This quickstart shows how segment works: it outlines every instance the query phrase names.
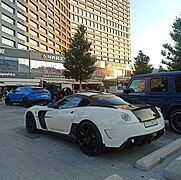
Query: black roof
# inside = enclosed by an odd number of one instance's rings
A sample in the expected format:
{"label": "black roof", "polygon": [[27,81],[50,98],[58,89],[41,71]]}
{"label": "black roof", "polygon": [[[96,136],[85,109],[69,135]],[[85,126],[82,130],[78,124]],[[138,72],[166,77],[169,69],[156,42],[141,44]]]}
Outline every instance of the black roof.
{"label": "black roof", "polygon": [[139,75],[132,76],[135,77],[147,77],[160,76],[168,76],[177,75],[181,75],[181,71],[171,71],[169,72],[164,72],[152,73]]}

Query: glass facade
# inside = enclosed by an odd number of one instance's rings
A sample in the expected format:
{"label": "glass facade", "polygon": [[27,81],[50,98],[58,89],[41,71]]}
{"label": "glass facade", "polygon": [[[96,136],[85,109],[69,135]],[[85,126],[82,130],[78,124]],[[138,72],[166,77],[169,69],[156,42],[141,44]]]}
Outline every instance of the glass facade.
{"label": "glass facade", "polygon": [[3,77],[27,78],[37,78],[45,76],[47,77],[49,76],[53,77],[58,75],[61,76],[64,68],[62,62],[61,63],[62,56],[55,54],[46,53],[33,51],[21,50],[22,48],[18,50],[7,48],[0,48],[0,78]]}
{"label": "glass facade", "polygon": [[14,57],[4,56],[0,56],[0,76],[6,77],[10,76],[17,77],[29,78],[29,59],[25,59]]}
{"label": "glass facade", "polygon": [[30,60],[31,76],[33,77],[37,77],[48,74],[53,74],[51,75],[56,74],[54,75],[58,74],[61,75],[62,73],[63,68],[63,64],[54,62],[42,61],[34,60]]}

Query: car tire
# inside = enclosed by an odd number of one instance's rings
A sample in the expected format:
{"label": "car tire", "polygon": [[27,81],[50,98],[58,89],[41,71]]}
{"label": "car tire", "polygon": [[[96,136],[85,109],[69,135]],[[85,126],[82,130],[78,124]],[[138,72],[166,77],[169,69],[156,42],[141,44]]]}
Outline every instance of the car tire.
{"label": "car tire", "polygon": [[26,108],[30,107],[30,103],[27,97],[24,97],[22,100],[22,105]]}
{"label": "car tire", "polygon": [[34,115],[30,112],[28,112],[26,116],[26,122],[25,120],[26,130],[30,133],[36,133],[37,131],[36,123],[35,120]]}
{"label": "car tire", "polygon": [[101,135],[98,129],[93,123],[87,121],[85,122],[84,122],[78,127],[76,139],[79,146],[83,153],[90,156],[95,156],[101,153],[102,149],[102,140]]}
{"label": "car tire", "polygon": [[9,106],[13,104],[8,96],[7,98],[6,96],[5,100],[5,104]]}
{"label": "car tire", "polygon": [[179,134],[181,134],[181,109],[177,109],[175,110],[170,114],[169,118],[169,122],[170,126],[174,131],[175,132]]}

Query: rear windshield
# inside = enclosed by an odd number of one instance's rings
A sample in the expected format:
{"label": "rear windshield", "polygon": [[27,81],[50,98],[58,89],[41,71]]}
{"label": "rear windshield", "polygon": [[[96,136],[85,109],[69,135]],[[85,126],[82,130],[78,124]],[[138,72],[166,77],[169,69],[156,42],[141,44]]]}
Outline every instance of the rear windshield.
{"label": "rear windshield", "polygon": [[121,98],[114,95],[96,95],[92,96],[92,97],[107,104],[116,106],[121,105],[125,105],[129,104],[129,103],[125,101]]}

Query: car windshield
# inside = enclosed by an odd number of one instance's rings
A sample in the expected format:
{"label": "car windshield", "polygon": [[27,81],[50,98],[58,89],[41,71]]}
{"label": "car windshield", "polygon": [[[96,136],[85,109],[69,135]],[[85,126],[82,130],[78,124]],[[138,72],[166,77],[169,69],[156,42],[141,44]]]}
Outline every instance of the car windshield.
{"label": "car windshield", "polygon": [[125,101],[121,98],[111,94],[104,94],[106,95],[102,94],[98,94],[100,95],[93,95],[92,97],[103,102],[108,104],[111,105],[117,106],[122,105],[129,105],[129,103]]}

